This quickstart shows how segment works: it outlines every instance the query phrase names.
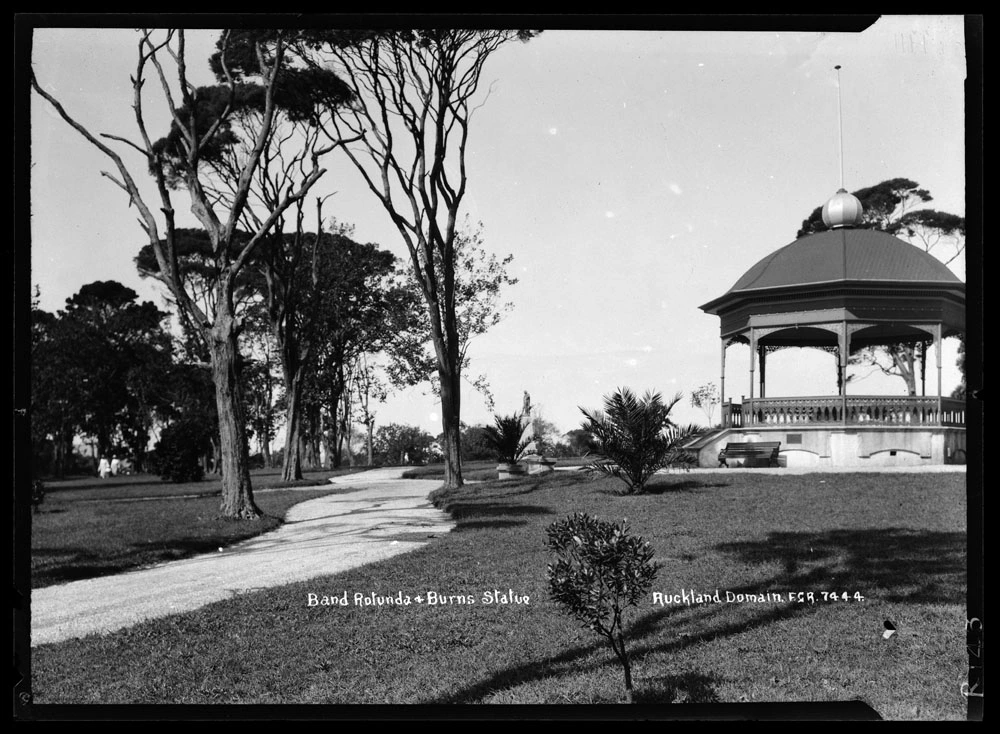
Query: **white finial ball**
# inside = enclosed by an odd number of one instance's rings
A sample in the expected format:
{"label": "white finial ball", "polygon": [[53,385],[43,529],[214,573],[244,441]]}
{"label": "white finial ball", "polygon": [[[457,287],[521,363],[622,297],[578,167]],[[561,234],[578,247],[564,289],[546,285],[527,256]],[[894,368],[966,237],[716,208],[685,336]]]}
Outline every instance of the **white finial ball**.
{"label": "white finial ball", "polygon": [[825,225],[830,228],[854,226],[861,222],[863,213],[862,203],[854,196],[844,189],[840,189],[822,208],[822,218]]}

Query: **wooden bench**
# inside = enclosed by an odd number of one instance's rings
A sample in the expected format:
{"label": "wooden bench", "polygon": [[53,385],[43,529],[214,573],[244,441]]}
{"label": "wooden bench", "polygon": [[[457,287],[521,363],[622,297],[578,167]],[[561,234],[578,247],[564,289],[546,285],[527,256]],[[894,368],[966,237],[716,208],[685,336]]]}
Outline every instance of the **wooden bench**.
{"label": "wooden bench", "polygon": [[720,453],[718,458],[720,467],[724,466],[728,468],[727,460],[741,458],[745,459],[744,467],[758,467],[763,466],[778,467],[778,455],[781,442],[745,442],[743,443],[727,443],[726,447]]}

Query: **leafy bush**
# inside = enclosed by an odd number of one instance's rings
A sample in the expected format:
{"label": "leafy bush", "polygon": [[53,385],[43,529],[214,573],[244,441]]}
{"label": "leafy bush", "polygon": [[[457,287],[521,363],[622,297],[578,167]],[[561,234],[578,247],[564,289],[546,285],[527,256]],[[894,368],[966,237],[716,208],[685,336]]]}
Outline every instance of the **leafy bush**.
{"label": "leafy bush", "polygon": [[679,392],[669,403],[664,403],[660,394],[648,390],[641,400],[627,388],[622,388],[604,399],[605,410],[590,413],[580,408],[586,418],[583,429],[593,435],[596,446],[594,462],[586,467],[590,471],[620,479],[627,485],[627,493],[641,493],[649,479],[659,470],[671,466],[690,467],[697,459],[680,447],[693,435],[685,430],[678,430],[669,414],[682,397]]}
{"label": "leafy bush", "polygon": [[584,429],[580,428],[569,431],[566,435],[568,442],[567,447],[570,452],[566,455],[579,456],[585,456],[596,451],[598,447],[592,434]]}
{"label": "leafy bush", "polygon": [[156,446],[156,465],[161,478],[177,483],[202,480],[203,476],[202,458],[210,448],[210,435],[203,422],[192,419],[181,419],[164,428],[159,441]]}
{"label": "leafy bush", "polygon": [[52,475],[56,473],[53,458],[54,442],[45,437],[32,440],[32,473],[38,475]]}
{"label": "leafy bush", "polygon": [[485,438],[484,431],[486,430],[484,426],[469,426],[463,430],[461,441],[461,452],[463,462],[470,461],[490,460],[495,458],[495,452],[492,446]]}
{"label": "leafy bush", "polygon": [[160,454],[155,450],[147,451],[143,454],[141,462],[143,471],[150,474],[159,475],[161,474],[160,461]]}
{"label": "leafy bush", "polygon": [[629,535],[626,521],[612,523],[593,518],[583,513],[576,513],[566,519],[552,523],[547,529],[548,546],[558,559],[546,568],[551,598],[566,608],[567,612],[588,628],[607,639],[623,668],[626,694],[631,703],[633,693],[631,668],[625,644],[623,614],[628,606],[636,606],[652,585],[657,573],[657,566],[652,560],[654,553],[649,543],[639,536]]}
{"label": "leafy bush", "polygon": [[495,425],[483,428],[483,439],[493,450],[498,463],[514,464],[522,457],[531,441],[521,440],[528,424],[519,412],[508,416],[495,416]]}
{"label": "leafy bush", "polygon": [[380,427],[376,432],[374,438],[374,449],[379,465],[395,466],[412,465],[423,465],[427,463],[434,438],[425,431],[415,426],[394,423]]}

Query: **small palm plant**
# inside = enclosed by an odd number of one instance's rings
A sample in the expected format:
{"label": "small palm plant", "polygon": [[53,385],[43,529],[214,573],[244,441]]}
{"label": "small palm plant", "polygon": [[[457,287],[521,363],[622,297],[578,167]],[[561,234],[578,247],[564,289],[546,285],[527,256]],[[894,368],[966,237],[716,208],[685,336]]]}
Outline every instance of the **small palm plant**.
{"label": "small palm plant", "polygon": [[530,442],[522,438],[528,425],[520,413],[506,416],[495,416],[495,425],[483,428],[483,440],[493,449],[500,464],[516,464],[524,454]]}
{"label": "small palm plant", "polygon": [[629,388],[621,388],[615,393],[604,398],[604,411],[589,412],[581,408],[586,420],[581,427],[593,435],[597,446],[592,463],[586,467],[589,471],[620,479],[625,483],[629,494],[641,493],[649,479],[660,469],[673,466],[690,467],[697,459],[682,447],[694,434],[695,428],[681,429],[670,419],[670,411],[683,398],[679,392],[670,402],[665,403],[660,394],[648,390],[640,400]]}

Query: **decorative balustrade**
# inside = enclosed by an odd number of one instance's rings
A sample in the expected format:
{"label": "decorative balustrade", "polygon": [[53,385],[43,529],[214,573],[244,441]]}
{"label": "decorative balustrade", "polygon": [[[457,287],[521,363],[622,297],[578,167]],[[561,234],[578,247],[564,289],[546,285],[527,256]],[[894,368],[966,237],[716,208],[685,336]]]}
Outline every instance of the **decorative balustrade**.
{"label": "decorative balustrade", "polygon": [[801,424],[839,424],[885,426],[965,426],[965,402],[961,400],[922,396],[824,396],[819,397],[765,398],[745,399],[742,405],[728,401],[723,406],[723,425],[727,427],[796,425]]}
{"label": "decorative balustrade", "polygon": [[964,426],[966,421],[966,404],[964,400],[949,398],[941,398],[941,424],[951,426]]}
{"label": "decorative balustrade", "polygon": [[722,425],[725,427],[741,427],[743,423],[742,405],[738,403],[734,404],[732,401],[728,401],[722,405]]}

